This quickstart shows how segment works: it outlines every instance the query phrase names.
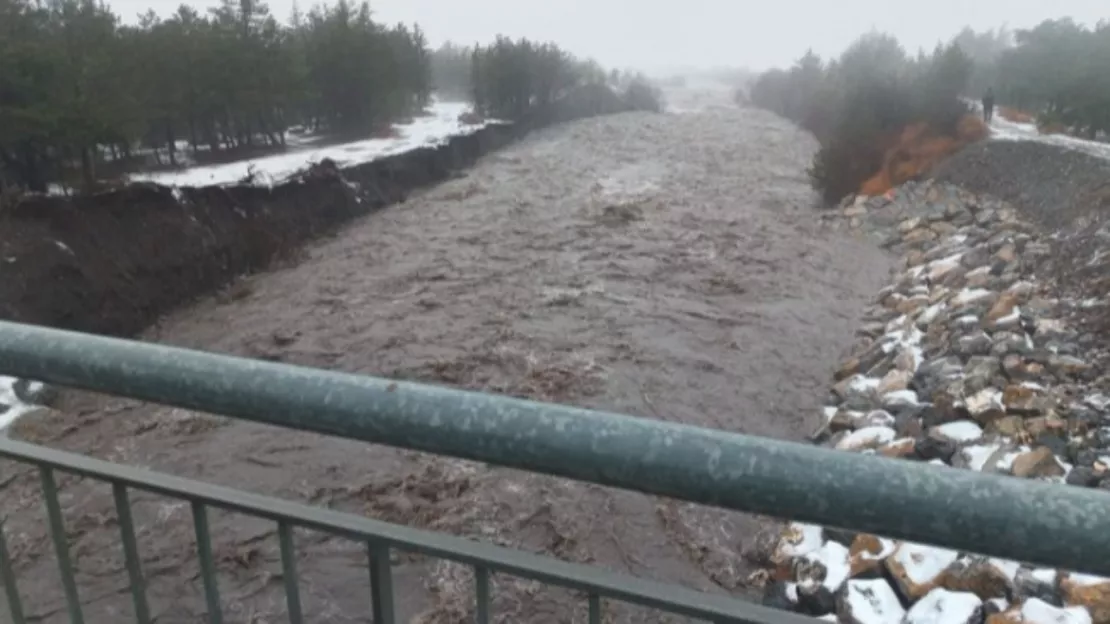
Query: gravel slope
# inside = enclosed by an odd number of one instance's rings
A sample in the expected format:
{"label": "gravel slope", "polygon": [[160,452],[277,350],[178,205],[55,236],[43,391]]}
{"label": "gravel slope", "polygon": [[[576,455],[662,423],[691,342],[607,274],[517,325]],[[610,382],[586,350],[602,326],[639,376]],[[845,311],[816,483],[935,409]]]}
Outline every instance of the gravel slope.
{"label": "gravel slope", "polygon": [[1012,203],[1028,217],[1042,225],[1052,228],[1064,226],[1094,210],[1110,210],[1110,160],[1063,146],[1033,140],[991,140],[970,146],[938,166],[932,177],[938,181],[951,183],[979,193],[987,194]]}
{"label": "gravel slope", "polygon": [[[514,394],[759,435],[800,439],[816,425],[832,366],[851,341],[859,313],[888,276],[891,260],[885,253],[821,229],[803,171],[816,145],[810,137],[768,113],[714,104],[682,115],[627,114],[555,127],[483,160],[469,174],[358,223],[306,252],[298,265],[247,279],[226,293],[169,317],[146,339],[308,365]],[[13,435],[159,470],[482,539],[707,590],[742,592],[749,569],[740,556],[762,525],[757,519],[481,465],[279,430],[123,400],[71,395],[56,415],[19,421]],[[136,495],[136,514],[152,602],[160,622],[193,622],[204,613],[187,505]],[[89,622],[109,622],[129,613],[108,488],[66,481],[65,500]],[[270,621],[284,612],[276,536],[268,524],[213,515],[224,602],[233,621]],[[367,598],[360,546],[311,534],[298,534],[303,601],[314,622],[364,621]],[[1,474],[19,474],[0,498],[0,512],[7,512],[27,608],[50,622],[63,620],[53,565],[35,498],[36,477],[4,467]],[[403,557],[396,569],[402,617],[432,622],[458,622],[471,607],[471,582],[465,570],[433,561]],[[532,584],[497,578],[494,585],[495,607],[504,621],[564,622],[585,611],[584,601]],[[626,609],[609,609],[613,621],[661,621]]]}

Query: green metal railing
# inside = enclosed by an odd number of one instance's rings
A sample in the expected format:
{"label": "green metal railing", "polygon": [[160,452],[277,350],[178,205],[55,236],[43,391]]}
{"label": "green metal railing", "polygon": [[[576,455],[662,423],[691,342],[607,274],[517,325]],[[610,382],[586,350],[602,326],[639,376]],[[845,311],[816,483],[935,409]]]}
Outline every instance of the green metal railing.
{"label": "green metal railing", "polygon": [[[208,508],[224,509],[274,521],[277,525],[289,621],[295,623],[303,622],[292,528],[312,529],[365,543],[368,559],[371,612],[375,623],[394,622],[391,565],[392,549],[442,558],[474,566],[476,576],[475,609],[478,622],[491,622],[489,578],[491,574],[510,574],[586,593],[591,623],[600,622],[602,598],[614,599],[714,622],[752,622],[782,624],[808,622],[812,620],[721,596],[624,576],[457,537],[412,528],[121,465],[0,438],[0,456],[39,465],[50,526],[71,622],[82,622],[80,600],[72,568],[53,476],[56,470],[112,483],[137,622],[152,622],[145,595],[145,587],[127,493],[130,488],[186,500],[192,507],[198,558],[210,623],[222,623],[220,598],[207,519]],[[4,581],[14,624],[24,624],[15,578],[0,530],[0,574]]]}
{"label": "green metal railing", "polygon": [[[1110,511],[1110,497],[1094,491],[834,451],[805,445],[580,409],[0,322],[0,373],[297,429],[495,464],[725,508],[821,524],[1090,573],[1110,575],[1110,543],[1100,530]],[[37,465],[71,620],[81,622],[80,601],[68,552],[54,472],[69,472],[112,483],[137,620],[150,621],[127,493],[133,487],[190,501],[210,622],[220,622],[220,601],[208,532],[207,509],[224,508],[277,522],[290,621],[301,622],[291,528],[309,527],[367,543],[374,622],[393,622],[390,552],[395,549],[427,554],[475,566],[476,615],[479,622],[490,621],[490,573],[516,575],[586,592],[590,622],[599,622],[602,598],[615,599],[714,622],[786,623],[810,620],[728,598],[618,575],[490,545],[229,489],[8,440],[0,440],[0,456]],[[22,622],[17,585],[0,529],[0,570],[14,622]]]}

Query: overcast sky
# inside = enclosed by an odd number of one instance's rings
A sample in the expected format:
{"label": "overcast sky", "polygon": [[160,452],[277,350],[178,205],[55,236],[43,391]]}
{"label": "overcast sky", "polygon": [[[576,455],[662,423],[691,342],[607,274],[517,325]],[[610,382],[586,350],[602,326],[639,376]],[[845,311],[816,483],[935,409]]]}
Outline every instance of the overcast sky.
{"label": "overcast sky", "polygon": [[[1110,16],[1110,0],[918,0],[912,3],[895,0],[370,0],[371,7],[381,21],[420,23],[434,46],[446,40],[468,43],[489,41],[496,33],[554,41],[578,55],[592,57],[608,67],[634,67],[655,71],[682,66],[710,67],[743,66],[758,69],[789,64],[809,47],[826,57],[840,52],[857,36],[873,28],[895,35],[910,49],[932,48],[939,39],[947,39],[965,25],[981,30],[1007,24],[1012,28],[1028,27],[1045,19],[1068,16],[1091,25]],[[150,7],[163,16],[173,11],[181,0],[109,0],[109,4],[127,21]],[[269,0],[271,11],[282,20],[288,17],[294,0]],[[197,8],[215,5],[216,0],[193,0]],[[298,0],[302,11],[310,7],[314,0]]]}

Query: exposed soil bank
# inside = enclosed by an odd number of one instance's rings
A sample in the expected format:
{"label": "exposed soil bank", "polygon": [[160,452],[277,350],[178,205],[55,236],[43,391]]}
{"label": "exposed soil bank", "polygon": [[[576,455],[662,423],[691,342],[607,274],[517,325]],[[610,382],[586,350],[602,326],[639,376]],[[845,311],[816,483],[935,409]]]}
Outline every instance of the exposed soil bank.
{"label": "exposed soil bank", "polygon": [[118,335],[134,335],[163,314],[201,295],[216,291],[237,276],[263,269],[304,243],[357,216],[405,199],[411,191],[448,179],[484,155],[537,128],[572,119],[624,110],[623,104],[606,89],[585,89],[551,109],[514,125],[491,125],[433,148],[423,148],[338,171],[326,166],[316,167],[295,180],[270,188],[251,186],[180,188],[138,184],[116,191],[74,198],[30,196],[0,213],[0,318],[82,331]]}
{"label": "exposed soil bank", "polygon": [[[299,264],[239,281],[235,297],[209,298],[165,318],[145,339],[281,361],[484,390],[773,437],[800,438],[816,425],[834,363],[851,342],[861,309],[887,278],[890,258],[845,236],[829,235],[815,218],[804,170],[816,146],[809,136],[768,113],[726,106],[683,115],[625,114],[585,120],[542,131],[479,162],[467,175],[410,197],[404,205],[356,220],[334,238],[307,249]],[[69,398],[54,417],[23,419],[12,434],[117,461],[493,542],[711,591],[744,593],[748,568],[741,555],[762,525],[751,517],[477,464],[247,424],[131,401],[81,396]],[[199,621],[203,611],[188,505],[137,494],[136,517],[152,603],[161,623]],[[122,621],[131,616],[109,489],[67,480],[64,501],[89,623]],[[281,621],[284,611],[276,537],[271,524],[213,513],[221,591],[230,621]],[[368,597],[364,550],[356,543],[298,532],[302,599],[313,622],[366,622]],[[64,619],[33,471],[4,469],[14,478],[2,497],[28,609],[50,622]],[[401,557],[395,568],[402,621],[465,622],[474,595],[467,570],[432,560]],[[492,587],[496,612],[501,622],[584,622],[585,599],[538,585],[497,576]],[[607,604],[607,622],[673,621]]]}

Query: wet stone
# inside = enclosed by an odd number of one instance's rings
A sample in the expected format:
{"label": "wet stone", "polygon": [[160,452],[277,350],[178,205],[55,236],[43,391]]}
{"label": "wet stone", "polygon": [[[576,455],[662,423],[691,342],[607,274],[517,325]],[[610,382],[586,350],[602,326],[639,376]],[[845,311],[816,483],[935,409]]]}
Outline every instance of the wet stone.
{"label": "wet stone", "polygon": [[915,405],[904,408],[898,411],[894,418],[894,429],[899,437],[907,437],[916,439],[922,435],[926,429],[921,415],[928,410],[933,409],[931,405]]}
{"label": "wet stone", "polygon": [[[1034,444],[1047,448],[1057,457],[1062,457],[1066,455],[1067,451],[1067,442],[1059,433],[1052,431],[1045,431],[1036,437]],[[1046,475],[1049,476],[1059,476],[1057,475]]]}
{"label": "wet stone", "polygon": [[1008,574],[1000,566],[992,564],[990,560],[984,557],[970,557],[958,560],[945,570],[941,584],[945,589],[956,592],[966,592],[971,593],[983,601],[995,598],[1013,596],[1013,585],[1012,574]]}
{"label": "wet stone", "polygon": [[788,583],[779,581],[769,584],[764,590],[761,602],[763,606],[785,611],[795,611],[795,602],[790,599],[791,592],[789,590],[790,587]]}
{"label": "wet stone", "polygon": [[1060,586],[1064,599],[1065,604],[1071,606],[1081,606],[1087,609],[1095,622],[1110,622],[1110,579],[1070,574],[1061,579]]}
{"label": "wet stone", "polygon": [[834,612],[836,609],[837,603],[835,595],[824,584],[809,587],[799,586],[797,590],[798,604],[799,611],[808,615],[819,616]]}
{"label": "wet stone", "polygon": [[1079,466],[1072,469],[1068,474],[1066,478],[1066,483],[1075,486],[1092,488],[1098,486],[1100,479],[1095,473],[1093,469],[1088,467]]}
{"label": "wet stone", "polygon": [[1012,416],[1006,416],[995,420],[989,423],[986,429],[987,433],[992,434],[997,434],[1006,437],[1016,437],[1020,435],[1025,431],[1024,422],[1024,418],[1020,416],[1014,415]]}
{"label": "wet stone", "polygon": [[836,542],[846,547],[851,547],[859,534],[858,532],[847,530],[826,527],[824,530],[824,536],[827,540]]}
{"label": "wet stone", "polygon": [[1089,364],[1080,358],[1068,355],[1051,356],[1047,364],[1050,371],[1058,375],[1076,376],[1086,372],[1091,368]]}
{"label": "wet stone", "polygon": [[1018,354],[1018,355],[1031,353],[1034,347],[1025,337],[1014,332],[1005,331],[995,333],[993,337],[994,343],[991,350],[992,355],[997,356],[1002,356],[1010,354]]}
{"label": "wet stone", "polygon": [[977,392],[986,388],[991,385],[997,375],[1002,372],[1001,362],[998,357],[986,356],[972,356],[965,368],[964,379],[965,389],[970,392]]}
{"label": "wet stone", "polygon": [[931,436],[919,439],[915,445],[914,452],[915,456],[924,461],[929,461],[938,459],[946,463],[950,463],[953,456],[956,452],[958,448],[957,444],[949,440],[939,439]]}
{"label": "wet stone", "polygon": [[989,335],[984,332],[978,332],[973,334],[960,337],[957,341],[955,347],[954,352],[960,355],[967,356],[983,356],[990,355],[993,345],[993,343]]}
{"label": "wet stone", "polygon": [[1021,569],[1014,578],[1015,588],[1015,596],[1027,599],[1037,599],[1054,606],[1063,606],[1062,597],[1056,587],[1056,572],[1047,570],[1035,570]]}
{"label": "wet stone", "polygon": [[1021,478],[1038,478],[1063,476],[1064,468],[1057,462],[1055,454],[1048,447],[1042,447],[1018,455],[1013,461],[1011,471],[1014,476]]}

